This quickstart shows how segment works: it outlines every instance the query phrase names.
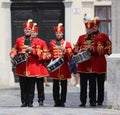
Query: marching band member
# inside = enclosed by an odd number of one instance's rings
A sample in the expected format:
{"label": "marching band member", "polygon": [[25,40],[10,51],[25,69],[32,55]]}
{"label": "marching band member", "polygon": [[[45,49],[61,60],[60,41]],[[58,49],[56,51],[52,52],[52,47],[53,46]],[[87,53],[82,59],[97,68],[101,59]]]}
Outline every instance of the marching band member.
{"label": "marching band member", "polygon": [[96,56],[94,56],[94,60],[95,60],[93,64],[95,73],[96,73],[97,83],[98,94],[97,97],[97,104],[100,106],[102,106],[102,104],[104,100],[104,85],[106,73],[107,66],[106,61],[105,55],[110,55],[112,51],[111,49],[112,49],[111,41],[110,40],[107,34],[103,33],[102,34],[99,30],[100,21],[98,17],[95,17],[92,21],[94,24],[93,30],[94,40],[94,51],[96,52]]}
{"label": "marching band member", "polygon": [[39,45],[39,39],[35,39],[31,37],[31,33],[33,26],[32,20],[30,18],[28,21],[23,24],[24,29],[24,33],[25,35],[18,38],[16,40],[15,44],[12,49],[10,53],[10,56],[13,61],[17,55],[19,57],[23,54],[27,56],[27,60],[17,65],[16,64],[15,75],[19,77],[20,88],[21,92],[21,103],[22,103],[21,107],[27,107],[25,106],[32,107],[33,107],[34,92],[35,84],[36,77],[37,77],[41,76],[40,71],[40,64],[39,60],[41,59],[41,51]]}
{"label": "marching band member", "polygon": [[[89,80],[89,90],[90,106],[94,106],[92,107],[96,106],[96,78],[94,74],[94,71],[92,63],[94,61],[96,61],[92,59],[94,58],[90,58],[90,59],[84,62],[78,64],[78,66],[77,70],[80,75],[80,100],[81,102],[80,107],[84,107],[86,106],[87,96],[87,83]],[[92,35],[93,31],[93,22],[91,21],[87,21],[89,22],[85,22],[86,32],[86,34],[82,35],[78,38],[77,42],[74,47],[73,50],[74,54],[76,54],[80,52],[87,51],[88,51],[92,54],[94,52],[93,48],[93,44],[94,40]]]}
{"label": "marching band member", "polygon": [[[71,75],[68,63],[70,60],[72,56],[72,48],[71,44],[63,39],[64,31],[64,26],[63,28],[62,23],[59,23],[58,26],[55,26],[54,29],[56,37],[56,39],[52,40],[49,44],[50,49],[49,50],[51,54],[51,59],[54,60],[55,60],[55,59],[60,57],[64,59],[64,62],[62,66],[56,70],[52,72],[50,72],[50,78],[54,79],[53,80],[53,97],[55,104],[54,106],[57,107],[61,107],[59,106],[63,107],[65,106],[67,91],[67,79],[72,77],[71,76]],[[61,92],[60,90],[61,88]]]}
{"label": "marching band member", "polygon": [[44,61],[48,60],[47,59],[48,54],[49,56],[48,49],[46,42],[40,38],[36,37],[38,36],[38,32],[39,28],[38,29],[37,23],[32,23],[34,24],[32,30],[31,34],[31,38],[36,39],[37,39],[39,44],[36,46],[36,50],[39,50],[37,51],[39,54],[38,53],[39,57],[39,62],[40,76],[36,76],[37,91],[38,93],[38,100],[39,106],[43,106],[43,102],[45,98],[44,89],[44,77],[50,76],[49,75],[47,69],[45,66]]}

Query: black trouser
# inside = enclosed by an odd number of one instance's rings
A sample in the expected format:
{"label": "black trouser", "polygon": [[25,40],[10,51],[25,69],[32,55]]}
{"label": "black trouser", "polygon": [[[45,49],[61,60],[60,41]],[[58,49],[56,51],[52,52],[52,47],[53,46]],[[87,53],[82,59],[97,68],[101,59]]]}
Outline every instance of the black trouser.
{"label": "black trouser", "polygon": [[35,83],[35,77],[27,77],[19,76],[19,80],[21,93],[21,102],[24,104],[32,104],[33,102],[34,97]]}
{"label": "black trouser", "polygon": [[97,102],[102,104],[104,100],[104,86],[105,78],[106,74],[104,73],[100,74],[97,74],[97,83],[98,93]]}
{"label": "black trouser", "polygon": [[87,94],[87,85],[89,80],[89,95],[90,101],[89,101],[92,105],[92,103],[96,103],[96,77],[94,73],[80,73],[80,97],[81,103],[86,104]]}
{"label": "black trouser", "polygon": [[[55,80],[55,79],[53,79],[53,97],[56,104],[65,103],[66,102],[66,96],[67,96],[67,80]],[[60,91],[60,89],[62,90]],[[60,87],[61,86],[61,88]],[[61,92],[61,93],[60,93]]]}
{"label": "black trouser", "polygon": [[43,102],[45,98],[44,91],[44,78],[43,77],[41,78],[36,78],[37,87],[38,97],[38,102],[42,101]]}

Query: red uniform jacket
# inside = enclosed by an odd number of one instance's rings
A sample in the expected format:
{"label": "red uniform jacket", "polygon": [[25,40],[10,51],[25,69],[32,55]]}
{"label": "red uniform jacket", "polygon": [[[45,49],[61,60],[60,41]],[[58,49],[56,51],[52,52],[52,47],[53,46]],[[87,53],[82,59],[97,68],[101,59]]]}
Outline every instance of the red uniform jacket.
{"label": "red uniform jacket", "polygon": [[93,50],[91,52],[92,57],[88,60],[82,63],[79,63],[78,66],[78,72],[89,73],[98,73],[98,74],[102,73],[106,73],[106,68],[107,64],[106,63],[105,54],[110,55],[111,53],[111,42],[106,34],[102,33],[99,32],[98,35],[93,36],[92,40],[86,40],[87,36],[88,36],[87,34],[80,36],[76,44],[74,49],[77,48],[79,48],[81,52],[85,50],[86,50],[86,46],[90,44],[92,44],[93,48]]}
{"label": "red uniform jacket", "polygon": [[[64,61],[64,64],[59,68],[53,72],[50,73],[50,77],[54,79],[64,80],[71,77],[71,73],[69,67],[69,63],[68,63],[70,60],[72,56],[72,47],[70,43],[65,41],[62,39],[60,42],[60,46],[57,46],[56,45],[56,40],[52,40],[49,44],[50,48],[50,52],[53,60],[59,57],[63,57]],[[63,51],[62,53],[60,47],[61,45],[62,47],[64,43],[65,45],[65,51],[63,55]]]}
{"label": "red uniform jacket", "polygon": [[[33,49],[33,53],[32,55],[28,55],[27,57],[27,61],[20,64],[16,66],[15,74],[19,76],[35,77],[41,77],[48,76],[48,72],[45,66],[44,67],[44,63],[43,63],[46,58],[46,56],[48,52],[48,48],[44,40],[38,38],[34,38],[32,41],[31,46]],[[13,54],[15,55],[20,54],[24,54],[26,49],[29,46],[24,45],[25,37],[23,36],[19,38],[18,37],[15,44],[10,53],[10,55]]]}

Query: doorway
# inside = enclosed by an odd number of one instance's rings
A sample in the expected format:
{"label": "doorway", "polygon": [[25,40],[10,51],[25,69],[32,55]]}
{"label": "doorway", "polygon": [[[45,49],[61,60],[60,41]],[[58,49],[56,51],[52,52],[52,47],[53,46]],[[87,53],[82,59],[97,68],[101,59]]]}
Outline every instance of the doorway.
{"label": "doorway", "polygon": [[[61,1],[51,2],[47,1],[49,2],[28,2],[30,3],[22,2],[12,2],[11,7],[11,20],[12,38],[11,42],[12,46],[12,48],[15,43],[16,39],[17,38],[23,35],[23,23],[27,21],[29,19],[33,19],[33,21],[37,23],[40,29],[39,28],[39,33],[38,37],[46,41],[47,45],[52,39],[56,38],[55,37],[53,28],[60,22],[64,24],[64,3]],[[18,82],[18,79],[15,75],[15,82]],[[13,68],[13,72],[14,74],[14,70]]]}

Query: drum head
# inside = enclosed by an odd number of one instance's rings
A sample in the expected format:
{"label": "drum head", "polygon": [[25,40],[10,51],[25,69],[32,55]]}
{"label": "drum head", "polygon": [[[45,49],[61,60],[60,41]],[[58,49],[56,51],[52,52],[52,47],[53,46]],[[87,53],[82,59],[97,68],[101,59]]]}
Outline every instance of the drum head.
{"label": "drum head", "polygon": [[53,61],[52,59],[51,61],[48,65],[47,67],[49,67],[53,65],[57,62],[58,62],[59,58],[57,58]]}

